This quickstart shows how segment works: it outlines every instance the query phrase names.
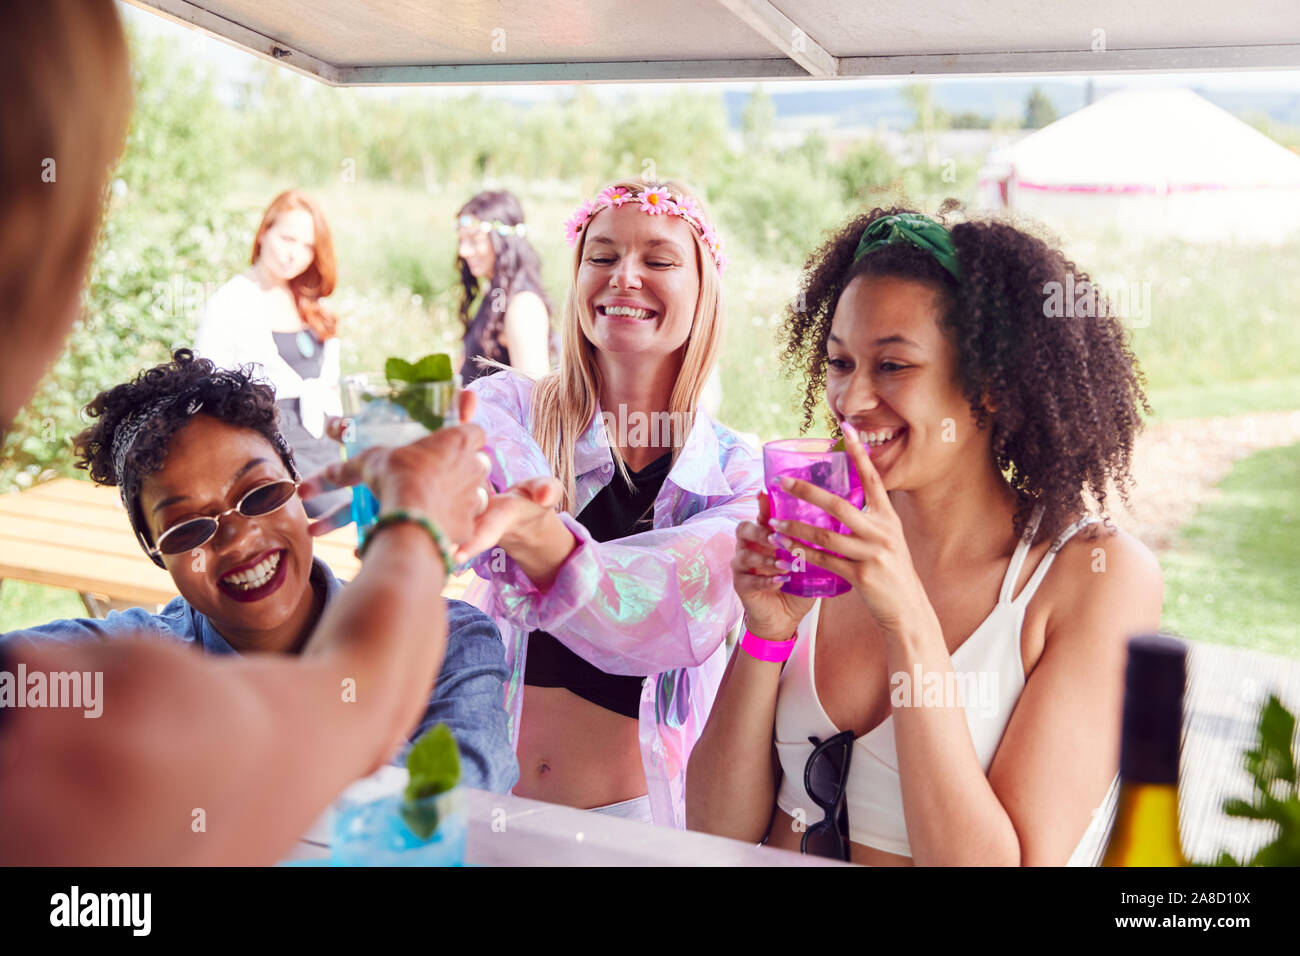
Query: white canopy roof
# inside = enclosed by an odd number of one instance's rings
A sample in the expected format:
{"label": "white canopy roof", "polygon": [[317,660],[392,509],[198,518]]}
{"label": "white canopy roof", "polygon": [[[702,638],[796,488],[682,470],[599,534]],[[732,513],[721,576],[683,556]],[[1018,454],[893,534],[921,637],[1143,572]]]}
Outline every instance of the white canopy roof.
{"label": "white canopy roof", "polygon": [[1073,188],[1096,187],[1106,191],[1149,188],[1160,190],[1279,187],[1300,188],[1300,156],[1188,89],[1172,88],[1116,92],[1051,124],[998,153],[997,161],[1012,166],[1021,188]]}
{"label": "white canopy roof", "polygon": [[1020,74],[1300,68],[1300,4],[1295,0],[1090,0],[989,0],[964,4],[942,0],[704,0],[454,0],[126,0],[333,85],[544,83],[841,78],[919,74]]}

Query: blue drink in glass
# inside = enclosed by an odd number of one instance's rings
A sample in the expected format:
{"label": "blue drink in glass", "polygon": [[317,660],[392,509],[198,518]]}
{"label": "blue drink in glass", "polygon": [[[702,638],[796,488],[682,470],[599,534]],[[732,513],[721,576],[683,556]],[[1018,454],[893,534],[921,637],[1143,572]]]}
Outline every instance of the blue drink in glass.
{"label": "blue drink in glass", "polygon": [[[412,418],[409,412],[394,400],[402,395],[410,396],[413,391],[419,391],[422,405],[440,417],[442,426],[458,424],[456,394],[460,385],[459,376],[450,381],[391,385],[378,373],[344,376],[341,385],[341,393],[346,419],[343,432],[345,450],[349,458],[375,445],[396,446],[409,444],[430,434],[430,428]],[[355,485],[350,514],[357,527],[358,545],[362,544],[381,511],[381,504],[368,486]]]}
{"label": "blue drink in glass", "polygon": [[437,829],[425,840],[408,825],[402,793],[364,802],[341,801],[335,819],[331,847],[331,863],[340,866],[464,866],[468,826],[464,792],[459,788],[416,802],[417,813],[436,812]]}

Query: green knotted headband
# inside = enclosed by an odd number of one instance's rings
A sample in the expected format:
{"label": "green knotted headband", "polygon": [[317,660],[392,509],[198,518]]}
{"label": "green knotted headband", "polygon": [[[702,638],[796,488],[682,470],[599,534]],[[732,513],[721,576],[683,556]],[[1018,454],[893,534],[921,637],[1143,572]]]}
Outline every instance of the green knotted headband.
{"label": "green knotted headband", "polygon": [[880,248],[900,242],[905,242],[928,253],[960,283],[961,267],[950,233],[943,225],[924,215],[911,213],[903,213],[881,217],[873,221],[864,231],[854,256],[855,263],[864,256]]}

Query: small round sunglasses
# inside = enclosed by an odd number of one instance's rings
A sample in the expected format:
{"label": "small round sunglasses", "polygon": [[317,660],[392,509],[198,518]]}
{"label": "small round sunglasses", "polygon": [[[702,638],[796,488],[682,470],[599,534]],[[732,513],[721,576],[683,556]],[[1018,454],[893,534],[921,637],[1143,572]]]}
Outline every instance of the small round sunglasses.
{"label": "small round sunglasses", "polygon": [[181,554],[203,546],[215,535],[222,519],[237,512],[245,517],[258,517],[271,514],[286,505],[297,493],[299,483],[289,479],[279,479],[255,487],[242,496],[236,506],[216,515],[191,518],[171,526],[160,535],[156,547],[147,550],[152,556]]}

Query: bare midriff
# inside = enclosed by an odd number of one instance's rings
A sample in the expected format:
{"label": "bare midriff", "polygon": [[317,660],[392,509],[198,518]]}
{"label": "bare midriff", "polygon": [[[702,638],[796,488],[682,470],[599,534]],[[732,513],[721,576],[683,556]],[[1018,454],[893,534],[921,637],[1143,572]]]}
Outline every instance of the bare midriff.
{"label": "bare midriff", "polygon": [[646,795],[647,787],[641,755],[637,719],[615,713],[562,688],[525,685],[517,750],[521,776],[513,792],[519,796],[588,810]]}

